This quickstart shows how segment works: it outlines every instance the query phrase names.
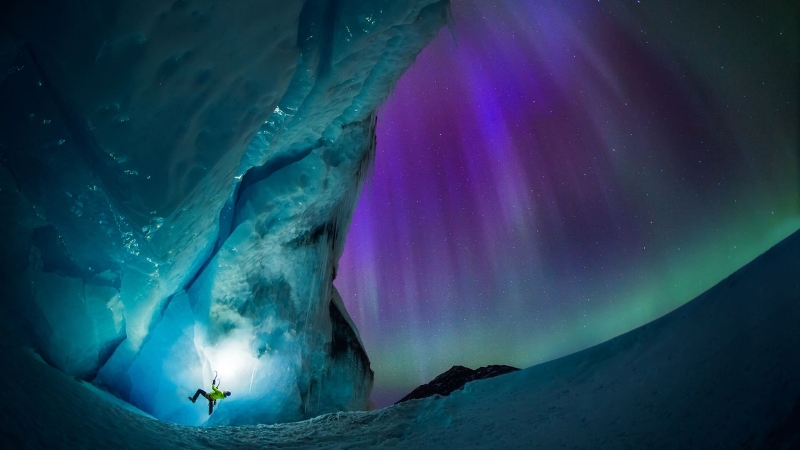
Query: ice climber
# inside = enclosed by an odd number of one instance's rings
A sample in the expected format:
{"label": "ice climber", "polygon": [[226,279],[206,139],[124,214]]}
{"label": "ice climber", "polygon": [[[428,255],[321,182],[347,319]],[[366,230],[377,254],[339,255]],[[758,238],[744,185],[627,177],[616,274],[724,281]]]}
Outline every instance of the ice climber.
{"label": "ice climber", "polygon": [[197,397],[201,395],[208,400],[209,404],[209,415],[212,414],[214,405],[216,405],[217,401],[225,398],[231,395],[231,391],[222,391],[218,389],[217,384],[217,378],[216,375],[212,383],[212,392],[208,393],[202,389],[198,389],[195,393],[193,397],[187,397],[195,404]]}

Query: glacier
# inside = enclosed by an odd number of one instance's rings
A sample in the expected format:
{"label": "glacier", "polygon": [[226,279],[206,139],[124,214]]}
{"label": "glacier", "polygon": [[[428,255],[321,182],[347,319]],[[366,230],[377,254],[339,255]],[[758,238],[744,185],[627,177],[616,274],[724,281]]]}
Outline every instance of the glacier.
{"label": "glacier", "polygon": [[[404,71],[449,18],[448,0],[243,1],[223,4],[206,0],[101,1],[44,3],[7,1],[0,16],[0,183],[0,234],[15,238],[0,242],[2,315],[13,318],[3,330],[34,348],[44,361],[76,379],[88,381],[157,418],[186,425],[236,425],[295,421],[335,411],[367,409],[373,379],[367,353],[333,283],[358,193],[369,174],[375,151],[376,110]],[[222,401],[212,415],[185,399],[199,387],[207,389],[216,372],[231,397]]]}

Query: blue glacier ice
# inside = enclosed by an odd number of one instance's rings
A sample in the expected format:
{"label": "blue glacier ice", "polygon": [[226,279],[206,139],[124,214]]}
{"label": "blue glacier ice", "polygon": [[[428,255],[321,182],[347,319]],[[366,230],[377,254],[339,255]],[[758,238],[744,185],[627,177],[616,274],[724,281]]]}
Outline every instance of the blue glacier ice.
{"label": "blue glacier ice", "polygon": [[[8,3],[0,21],[0,203],[0,234],[16,238],[1,243],[3,300],[2,313],[14,318],[8,329],[35,348],[45,361],[66,373],[95,384],[157,418],[190,425],[273,423],[298,420],[333,411],[366,409],[372,384],[372,370],[357,331],[332,283],[359,190],[368,175],[375,152],[376,110],[402,73],[448,19],[447,0],[311,0],[303,1],[249,0],[229,3],[183,0],[137,2],[92,0],[52,4],[18,1]],[[185,398],[199,388],[208,389],[215,372],[233,396],[221,402],[213,415]]]}

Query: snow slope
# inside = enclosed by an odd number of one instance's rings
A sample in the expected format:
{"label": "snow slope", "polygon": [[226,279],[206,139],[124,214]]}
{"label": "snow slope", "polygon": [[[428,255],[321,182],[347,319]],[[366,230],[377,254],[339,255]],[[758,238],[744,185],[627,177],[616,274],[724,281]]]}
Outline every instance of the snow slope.
{"label": "snow slope", "polygon": [[6,448],[275,448],[474,448],[733,449],[791,449],[800,447],[800,280],[800,232],[797,232],[690,303],[657,320],[607,342],[563,358],[492,379],[473,382],[449,396],[419,399],[372,412],[334,413],[291,424],[209,428],[184,427],[148,418],[105,400],[100,393],[37,360],[4,338],[6,401],[0,412],[0,443]]}

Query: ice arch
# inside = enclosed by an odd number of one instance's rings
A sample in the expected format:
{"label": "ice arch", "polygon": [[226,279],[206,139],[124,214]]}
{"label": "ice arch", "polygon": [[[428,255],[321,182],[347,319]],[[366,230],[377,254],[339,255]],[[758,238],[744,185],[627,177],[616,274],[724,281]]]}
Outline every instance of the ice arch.
{"label": "ice arch", "polygon": [[[4,313],[14,318],[14,332],[34,345],[46,361],[65,372],[101,386],[159,418],[186,424],[236,424],[292,421],[331,411],[366,408],[373,378],[368,359],[354,327],[332,283],[357,195],[375,152],[375,110],[407,66],[447,19],[448,0],[244,0],[233,3],[204,0],[39,3],[19,0],[4,4],[0,30],[0,189],[0,234],[16,237],[0,243]],[[221,404],[209,422],[205,409],[187,402],[186,396],[210,381],[214,369],[235,395]]]}

